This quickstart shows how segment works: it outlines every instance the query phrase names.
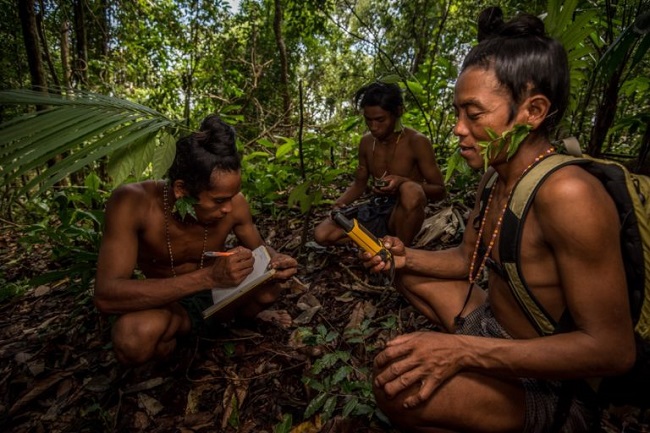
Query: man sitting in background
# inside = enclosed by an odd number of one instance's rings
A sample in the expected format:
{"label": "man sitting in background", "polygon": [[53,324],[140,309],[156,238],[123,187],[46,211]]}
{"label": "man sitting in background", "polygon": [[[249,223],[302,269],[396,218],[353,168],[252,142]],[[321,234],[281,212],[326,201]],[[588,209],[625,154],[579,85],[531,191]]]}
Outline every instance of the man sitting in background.
{"label": "man sitting in background", "polygon": [[[355,103],[360,109],[369,130],[359,142],[358,163],[353,182],[335,202],[333,207],[334,211],[345,208],[363,195],[367,188],[370,177],[375,180],[372,188],[373,196],[368,204],[360,206],[357,219],[378,238],[390,234],[399,237],[406,245],[410,245],[422,226],[425,215],[425,208],[429,201],[443,200],[446,193],[442,174],[438,166],[430,140],[422,134],[410,128],[403,127],[400,120],[404,110],[403,100],[400,88],[395,84],[375,82],[359,89],[355,96]],[[332,245],[345,238],[345,232],[330,217],[316,227],[314,235],[316,242],[322,245]]]}

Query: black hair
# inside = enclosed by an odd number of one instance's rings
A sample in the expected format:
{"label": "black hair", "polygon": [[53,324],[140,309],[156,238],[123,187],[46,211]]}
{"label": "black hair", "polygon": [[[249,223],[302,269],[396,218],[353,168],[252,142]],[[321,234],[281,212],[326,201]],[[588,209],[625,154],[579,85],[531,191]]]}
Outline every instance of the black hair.
{"label": "black hair", "polygon": [[373,82],[360,88],[355,94],[354,99],[355,105],[357,109],[361,109],[367,106],[379,106],[384,110],[398,117],[400,116],[400,109],[404,104],[401,88],[396,84],[392,83]]}
{"label": "black hair", "polygon": [[538,18],[529,14],[521,14],[507,22],[503,22],[503,13],[499,7],[491,7],[482,11],[478,20],[478,36],[479,44],[472,48],[463,63],[461,71],[473,66],[494,70],[497,79],[510,94],[513,102],[511,109],[511,121],[516,112],[516,106],[529,96],[539,94],[548,98],[551,104],[548,115],[539,128],[542,133],[549,135],[554,127],[559,123],[567,107],[569,96],[569,69],[566,51],[559,41],[546,35],[543,22]]}
{"label": "black hair", "polygon": [[223,121],[218,115],[210,115],[201,122],[200,130],[178,140],[176,144],[176,154],[173,162],[168,171],[168,178],[172,183],[176,180],[182,180],[191,196],[197,197],[199,193],[210,188],[210,177],[215,170],[220,171],[233,172],[241,170],[241,160],[236,148],[234,129]]}

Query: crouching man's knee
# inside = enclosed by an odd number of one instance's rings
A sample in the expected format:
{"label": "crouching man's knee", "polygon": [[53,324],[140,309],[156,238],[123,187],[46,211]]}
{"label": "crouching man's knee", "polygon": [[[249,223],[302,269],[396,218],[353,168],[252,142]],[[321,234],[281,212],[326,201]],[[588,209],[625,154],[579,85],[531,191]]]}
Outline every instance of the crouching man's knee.
{"label": "crouching man's knee", "polygon": [[[145,312],[139,312],[135,313],[128,313],[119,317],[113,327],[112,334],[112,339],[115,355],[118,361],[123,364],[132,366],[141,365],[161,355],[161,351],[159,347],[166,328],[161,322],[150,317],[149,320],[145,320]],[[165,343],[175,346],[175,339]],[[169,352],[174,349],[172,346],[170,351],[168,347],[164,352]]]}
{"label": "crouching man's knee", "polygon": [[399,205],[408,210],[424,209],[427,204],[427,198],[421,184],[412,181],[408,181],[401,184],[399,190]]}

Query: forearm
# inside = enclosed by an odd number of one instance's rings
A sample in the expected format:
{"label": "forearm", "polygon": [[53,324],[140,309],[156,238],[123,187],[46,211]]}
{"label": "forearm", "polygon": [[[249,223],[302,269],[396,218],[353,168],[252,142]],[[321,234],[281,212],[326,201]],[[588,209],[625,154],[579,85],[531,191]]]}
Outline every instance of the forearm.
{"label": "forearm", "polygon": [[407,248],[405,256],[399,256],[395,257],[398,273],[421,275],[441,279],[464,279],[468,277],[469,267],[468,257],[460,246],[446,250],[434,251]]}
{"label": "forearm", "polygon": [[446,195],[446,189],[444,185],[432,184],[424,183],[422,186],[426,196],[429,201],[434,202],[444,199]]}
{"label": "forearm", "polygon": [[98,279],[95,290],[94,302],[98,309],[104,313],[119,314],[161,307],[216,285],[209,268],[199,269],[199,270],[171,278],[157,278],[138,280],[127,278],[114,278]]}
{"label": "forearm", "polygon": [[473,371],[485,374],[512,377],[528,377],[541,379],[558,380],[591,377],[600,377],[622,373],[630,367],[634,357],[634,345],[625,343],[625,337],[617,338],[600,338],[581,331],[575,331],[539,338],[514,340],[465,336],[457,336],[464,348],[459,362],[463,370]]}

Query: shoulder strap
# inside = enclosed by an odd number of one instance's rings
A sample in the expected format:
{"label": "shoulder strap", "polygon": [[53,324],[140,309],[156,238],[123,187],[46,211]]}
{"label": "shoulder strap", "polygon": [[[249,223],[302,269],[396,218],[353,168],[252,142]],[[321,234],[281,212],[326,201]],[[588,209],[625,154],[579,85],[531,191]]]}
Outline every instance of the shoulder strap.
{"label": "shoulder strap", "polygon": [[508,283],[514,297],[530,322],[540,335],[550,335],[556,332],[558,324],[536,299],[530,290],[523,276],[520,260],[520,251],[523,223],[540,186],[549,175],[561,167],[571,164],[582,164],[585,160],[568,155],[554,154],[542,160],[531,169],[516,185],[504,216],[499,245],[499,253],[501,262],[507,276]]}
{"label": "shoulder strap", "polygon": [[563,143],[568,154],[574,156],[579,157],[583,156],[580,146],[579,142],[576,137],[572,136],[562,139]]}
{"label": "shoulder strap", "polygon": [[495,183],[498,178],[497,172],[490,168],[491,172],[485,173],[489,176],[484,184],[482,190],[479,191],[476,196],[479,201],[479,211],[477,215],[473,221],[469,222],[471,224],[478,230],[478,225],[482,219],[485,212],[485,207],[491,191]]}

